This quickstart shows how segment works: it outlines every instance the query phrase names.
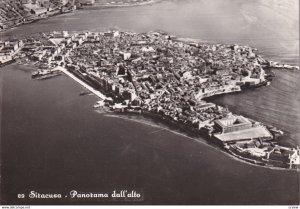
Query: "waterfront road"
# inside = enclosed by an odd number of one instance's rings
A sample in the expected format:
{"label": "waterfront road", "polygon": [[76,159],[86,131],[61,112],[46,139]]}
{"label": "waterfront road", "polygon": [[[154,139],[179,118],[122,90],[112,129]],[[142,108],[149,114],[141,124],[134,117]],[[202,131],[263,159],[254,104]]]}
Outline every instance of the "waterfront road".
{"label": "waterfront road", "polygon": [[71,73],[66,69],[60,66],[57,67],[52,70],[58,70],[62,72],[80,84],[90,91],[103,100],[107,99],[107,97],[99,91],[98,91],[92,87],[81,80]]}

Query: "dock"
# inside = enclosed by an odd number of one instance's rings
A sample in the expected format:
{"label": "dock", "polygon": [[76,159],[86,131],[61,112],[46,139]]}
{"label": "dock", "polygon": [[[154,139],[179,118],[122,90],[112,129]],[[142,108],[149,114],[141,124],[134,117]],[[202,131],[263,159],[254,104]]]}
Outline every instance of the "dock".
{"label": "dock", "polygon": [[107,97],[99,91],[95,89],[91,86],[87,84],[78,78],[66,69],[62,67],[59,66],[55,68],[52,70],[57,70],[62,72],[80,84],[90,91],[103,100],[107,99]]}

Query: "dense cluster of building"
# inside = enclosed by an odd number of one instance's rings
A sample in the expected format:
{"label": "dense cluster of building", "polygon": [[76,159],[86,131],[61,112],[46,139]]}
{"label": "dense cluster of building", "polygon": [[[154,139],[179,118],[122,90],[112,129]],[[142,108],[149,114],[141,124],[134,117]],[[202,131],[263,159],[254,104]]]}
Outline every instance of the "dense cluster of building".
{"label": "dense cluster of building", "polygon": [[[227,108],[203,101],[202,99],[213,95],[239,91],[244,88],[259,86],[268,82],[263,67],[267,66],[269,62],[261,58],[251,47],[246,46],[215,44],[217,45],[205,45],[197,43],[180,41],[175,37],[162,33],[154,32],[139,34],[128,32],[110,31],[106,32],[83,32],[79,33],[57,32],[43,35],[37,39],[29,38],[22,42],[22,52],[18,56],[27,62],[36,62],[40,68],[53,68],[60,65],[78,78],[110,98],[102,102],[117,111],[135,111],[157,116],[169,122],[177,124],[187,130],[208,136],[210,140],[222,145],[231,153],[245,159],[264,164],[279,164],[283,167],[292,167],[300,163],[300,150],[281,147],[274,144],[274,133],[261,123],[230,113]],[[53,71],[49,70],[49,74]]]}
{"label": "dense cluster of building", "polygon": [[12,61],[14,56],[23,48],[24,44],[24,43],[21,39],[20,41],[16,40],[14,41],[0,41],[0,65],[3,63],[11,62]]}
{"label": "dense cluster of building", "polygon": [[95,4],[98,6],[126,6],[137,5],[151,2],[151,0],[0,0],[0,31],[6,29],[14,27],[22,24],[29,23],[36,21],[40,19],[59,14],[76,10],[78,8],[83,8],[85,4],[89,6]]}
{"label": "dense cluster of building", "polygon": [[21,24],[28,23],[44,18],[61,13],[76,10],[76,2],[82,0],[0,0],[0,30],[10,28]]}
{"label": "dense cluster of building", "polygon": [[0,3],[0,29],[3,29],[17,24],[20,22],[24,21],[24,19],[28,14],[27,12],[22,9],[22,3],[19,1],[5,1],[1,0]]}

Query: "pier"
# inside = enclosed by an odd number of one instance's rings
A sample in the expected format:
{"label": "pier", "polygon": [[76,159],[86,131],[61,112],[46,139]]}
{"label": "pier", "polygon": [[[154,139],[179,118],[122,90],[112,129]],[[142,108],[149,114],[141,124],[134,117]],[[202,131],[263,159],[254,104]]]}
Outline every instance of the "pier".
{"label": "pier", "polygon": [[52,70],[57,70],[62,72],[80,84],[90,91],[103,100],[107,99],[107,97],[99,91],[95,90],[95,89],[84,82],[75,76],[66,69],[62,67],[59,66],[55,68]]}

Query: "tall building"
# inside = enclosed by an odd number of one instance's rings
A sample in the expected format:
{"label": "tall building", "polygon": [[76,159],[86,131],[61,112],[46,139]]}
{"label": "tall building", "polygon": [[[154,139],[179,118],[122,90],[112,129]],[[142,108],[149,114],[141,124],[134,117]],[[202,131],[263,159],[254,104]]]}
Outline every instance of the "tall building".
{"label": "tall building", "polygon": [[252,127],[252,123],[246,118],[242,116],[232,116],[232,115],[227,118],[222,119],[218,120],[215,121],[215,130],[218,132],[225,133],[237,131],[247,129]]}

